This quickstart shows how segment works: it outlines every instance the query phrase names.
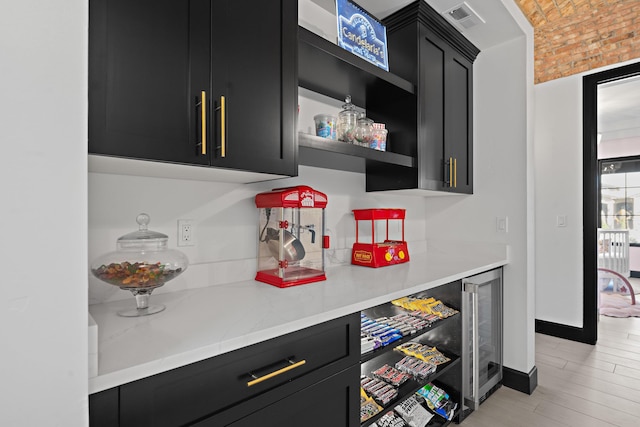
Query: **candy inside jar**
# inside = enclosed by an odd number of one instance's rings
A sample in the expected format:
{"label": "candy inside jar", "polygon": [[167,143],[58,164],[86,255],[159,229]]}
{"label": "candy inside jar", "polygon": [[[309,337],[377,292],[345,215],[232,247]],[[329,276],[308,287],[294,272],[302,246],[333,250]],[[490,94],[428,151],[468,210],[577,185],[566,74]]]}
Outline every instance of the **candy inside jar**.
{"label": "candy inside jar", "polygon": [[366,117],[364,113],[361,113],[358,119],[357,126],[355,134],[355,138],[358,145],[365,147],[370,147],[371,143],[373,140],[373,120]]}
{"label": "candy inside jar", "polygon": [[385,127],[385,124],[379,123],[373,123],[373,137],[371,142],[369,148],[375,149],[381,151],[386,151],[386,146],[388,131]]}
{"label": "candy inside jar", "polygon": [[356,132],[358,114],[355,105],[351,103],[351,98],[348,94],[342,107],[344,109],[339,114],[337,129],[338,140],[350,143],[355,143],[355,130]]}

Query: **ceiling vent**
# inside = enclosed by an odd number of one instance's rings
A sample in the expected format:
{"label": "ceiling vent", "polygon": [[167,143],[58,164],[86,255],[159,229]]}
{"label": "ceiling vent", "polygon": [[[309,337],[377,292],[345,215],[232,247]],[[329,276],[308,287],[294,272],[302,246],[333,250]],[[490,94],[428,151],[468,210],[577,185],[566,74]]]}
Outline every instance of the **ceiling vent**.
{"label": "ceiling vent", "polygon": [[486,22],[465,2],[464,2],[442,13],[445,18],[462,32],[471,28],[479,24],[482,24]]}

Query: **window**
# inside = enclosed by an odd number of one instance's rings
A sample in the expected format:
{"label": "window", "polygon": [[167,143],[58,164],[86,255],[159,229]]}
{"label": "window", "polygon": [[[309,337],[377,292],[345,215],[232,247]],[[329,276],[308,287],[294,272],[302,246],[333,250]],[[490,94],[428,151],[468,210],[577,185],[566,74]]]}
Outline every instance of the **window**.
{"label": "window", "polygon": [[606,229],[628,229],[630,244],[640,246],[640,159],[628,159],[616,161],[606,160],[600,162],[600,189],[600,227]]}

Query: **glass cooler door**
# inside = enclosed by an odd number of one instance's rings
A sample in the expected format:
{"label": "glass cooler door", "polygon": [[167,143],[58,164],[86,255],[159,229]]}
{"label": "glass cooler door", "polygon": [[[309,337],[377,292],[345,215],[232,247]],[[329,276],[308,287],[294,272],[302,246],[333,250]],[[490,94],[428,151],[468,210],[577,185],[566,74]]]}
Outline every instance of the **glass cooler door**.
{"label": "glass cooler door", "polygon": [[470,410],[474,410],[500,385],[502,378],[503,356],[502,317],[502,269],[497,269],[463,280],[463,301],[462,305],[463,319],[463,390],[465,407]]}

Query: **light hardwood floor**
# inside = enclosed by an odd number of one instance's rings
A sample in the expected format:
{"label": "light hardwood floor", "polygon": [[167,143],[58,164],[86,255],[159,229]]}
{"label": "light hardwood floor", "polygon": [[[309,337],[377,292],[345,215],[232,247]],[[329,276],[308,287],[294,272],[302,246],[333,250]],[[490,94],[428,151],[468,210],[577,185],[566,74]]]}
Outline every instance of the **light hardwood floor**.
{"label": "light hardwood floor", "polygon": [[597,345],[592,346],[536,333],[536,365],[538,369],[538,387],[530,396],[505,387],[500,388],[460,425],[464,427],[497,427],[614,426],[640,426],[640,318],[615,318],[600,316]]}

